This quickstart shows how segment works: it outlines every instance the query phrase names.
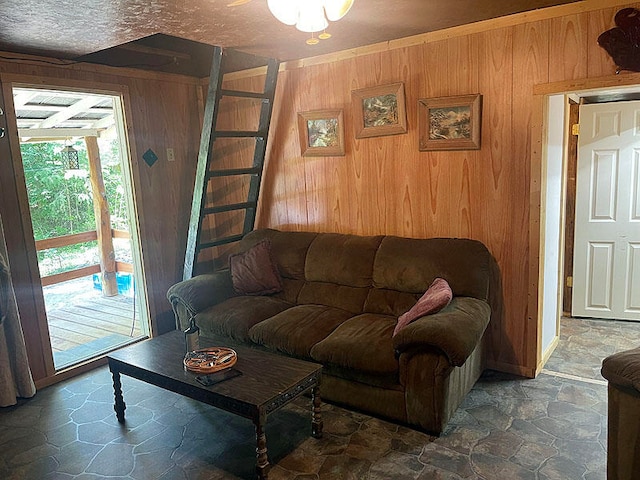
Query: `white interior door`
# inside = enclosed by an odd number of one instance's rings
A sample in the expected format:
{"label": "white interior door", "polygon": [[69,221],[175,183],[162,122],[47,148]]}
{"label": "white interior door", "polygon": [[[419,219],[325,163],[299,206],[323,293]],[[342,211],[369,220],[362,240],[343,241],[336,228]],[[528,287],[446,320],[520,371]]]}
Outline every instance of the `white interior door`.
{"label": "white interior door", "polygon": [[640,320],[640,101],[601,104],[581,105],[580,110],[580,132],[578,142],[578,165],[576,183],[576,205],[572,315],[610,319]]}

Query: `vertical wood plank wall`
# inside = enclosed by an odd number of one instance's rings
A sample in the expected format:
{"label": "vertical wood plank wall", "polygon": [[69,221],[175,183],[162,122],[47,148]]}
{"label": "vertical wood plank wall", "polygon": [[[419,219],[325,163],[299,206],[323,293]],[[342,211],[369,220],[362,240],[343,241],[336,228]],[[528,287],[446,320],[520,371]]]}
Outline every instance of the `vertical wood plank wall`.
{"label": "vertical wood plank wall", "polygon": [[[258,226],[292,230],[330,231],[360,234],[389,234],[414,237],[450,236],[475,238],[485,243],[498,261],[502,276],[504,311],[491,326],[490,366],[533,376],[536,368],[538,318],[529,311],[530,225],[531,135],[534,106],[533,88],[536,84],[615,75],[615,66],[605,51],[597,45],[597,35],[614,26],[613,17],[622,6],[516,25],[322,64],[286,70],[280,74],[261,201]],[[480,151],[440,152],[418,151],[417,99],[476,93],[483,94],[482,146]],[[401,81],[406,85],[408,134],[364,139],[354,139],[351,90]],[[301,157],[296,125],[296,112],[333,108],[344,108],[346,149],[345,157]]]}

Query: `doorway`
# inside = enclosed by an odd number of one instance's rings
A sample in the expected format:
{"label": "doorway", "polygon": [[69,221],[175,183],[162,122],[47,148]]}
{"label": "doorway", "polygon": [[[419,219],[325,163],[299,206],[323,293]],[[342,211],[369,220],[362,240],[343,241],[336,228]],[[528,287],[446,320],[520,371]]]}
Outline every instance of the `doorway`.
{"label": "doorway", "polygon": [[[539,361],[538,372],[543,367],[561,337],[565,339],[572,334],[570,328],[560,332],[561,318],[564,326],[569,321],[583,329],[590,328],[594,322],[602,340],[601,346],[608,346],[615,351],[615,336],[624,331],[625,340],[640,343],[640,324],[626,321],[599,320],[595,316],[578,318],[563,315],[567,310],[575,281],[571,267],[567,267],[573,257],[572,227],[569,214],[566,210],[571,205],[574,195],[568,187],[575,176],[569,168],[573,146],[571,118],[575,110],[571,103],[583,103],[588,100],[597,101],[637,99],[640,87],[636,85],[621,87],[612,82],[612,86],[589,89],[586,82],[585,89],[580,91],[567,91],[564,84],[544,86],[545,93],[538,97],[544,110],[544,127],[541,131],[544,149],[540,158],[541,186],[541,221],[544,226],[540,231],[539,296],[538,300],[540,333],[538,348]],[[567,239],[572,242],[565,250]]]}
{"label": "doorway", "polygon": [[121,100],[118,96],[91,92],[14,85],[12,91],[33,235],[37,253],[48,335],[56,371],[66,369],[148,336],[149,329],[140,250],[137,240],[132,185],[130,180],[128,150],[124,129]]}

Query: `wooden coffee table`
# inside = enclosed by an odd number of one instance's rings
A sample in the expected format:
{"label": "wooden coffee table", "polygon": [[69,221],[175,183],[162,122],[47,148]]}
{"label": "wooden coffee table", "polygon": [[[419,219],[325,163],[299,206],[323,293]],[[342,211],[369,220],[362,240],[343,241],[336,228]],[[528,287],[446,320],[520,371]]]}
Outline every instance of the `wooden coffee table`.
{"label": "wooden coffee table", "polygon": [[123,374],[252,420],[256,431],[257,475],[258,479],[267,479],[269,467],[264,427],[268,416],[309,389],[312,397],[312,436],[318,438],[322,436],[322,424],[319,389],[322,365],[268,353],[246,347],[234,347],[239,357],[234,367],[241,371],[242,375],[205,388],[195,380],[196,374],[185,370],[182,363],[185,352],[185,342],[182,332],[174,331],[124,348],[107,355],[109,367],[113,377],[115,404],[114,409],[119,422],[124,422],[125,406],[122,393],[120,375]]}

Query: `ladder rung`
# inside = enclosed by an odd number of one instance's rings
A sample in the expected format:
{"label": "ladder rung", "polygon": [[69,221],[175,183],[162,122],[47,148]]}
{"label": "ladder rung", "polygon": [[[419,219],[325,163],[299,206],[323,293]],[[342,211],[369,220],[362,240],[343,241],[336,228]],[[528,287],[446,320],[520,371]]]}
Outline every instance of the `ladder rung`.
{"label": "ladder rung", "polygon": [[203,214],[206,215],[225,212],[253,208],[257,208],[257,202],[244,202],[242,203],[232,204],[206,208],[203,209]]}
{"label": "ladder rung", "polygon": [[264,137],[266,133],[258,131],[215,131],[214,134],[215,137]]}
{"label": "ladder rung", "polygon": [[220,91],[221,95],[227,96],[238,97],[251,98],[264,99],[269,100],[270,96],[264,92],[252,92],[232,90],[226,90],[224,89]]}
{"label": "ladder rung", "polygon": [[201,250],[218,246],[239,241],[244,237],[241,233],[240,235],[236,235],[227,237],[223,237],[213,241],[209,242],[202,243],[198,246],[198,250]]}
{"label": "ladder rung", "polygon": [[213,170],[208,172],[208,178],[215,177],[221,177],[243,175],[255,175],[259,173],[259,168],[255,167],[250,167],[252,168],[235,169],[217,170]]}

